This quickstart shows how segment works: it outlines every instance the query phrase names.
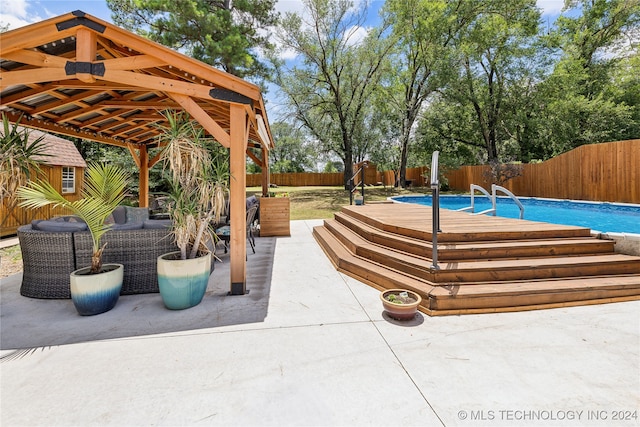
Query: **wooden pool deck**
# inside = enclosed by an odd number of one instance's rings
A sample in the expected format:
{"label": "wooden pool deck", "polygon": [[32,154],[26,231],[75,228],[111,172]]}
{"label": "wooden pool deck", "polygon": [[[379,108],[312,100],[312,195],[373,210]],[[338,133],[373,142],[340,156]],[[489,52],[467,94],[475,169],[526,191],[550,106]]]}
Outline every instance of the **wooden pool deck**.
{"label": "wooden pool deck", "polygon": [[589,229],[578,227],[463,213],[441,209],[440,228],[438,235],[438,270],[432,267],[432,246],[431,207],[408,204],[373,203],[362,206],[346,206],[332,219],[314,229],[314,236],[337,269],[378,289],[403,288],[418,292],[424,298],[420,310],[429,315],[441,315],[517,311],[615,302],[640,299],[640,257],[614,253],[614,241],[593,238]]}

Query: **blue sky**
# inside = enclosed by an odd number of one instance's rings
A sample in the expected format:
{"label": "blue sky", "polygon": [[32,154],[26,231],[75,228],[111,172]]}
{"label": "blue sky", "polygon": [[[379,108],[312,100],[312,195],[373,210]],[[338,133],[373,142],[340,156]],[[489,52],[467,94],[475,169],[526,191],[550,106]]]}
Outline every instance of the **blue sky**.
{"label": "blue sky", "polygon": [[[106,0],[0,0],[0,23],[9,24],[11,29],[79,9],[106,21],[111,21],[110,12],[106,4]],[[543,11],[544,15],[553,18],[559,14],[563,6],[564,0],[537,0],[537,4]],[[302,2],[298,0],[279,0],[277,4],[277,10],[281,12],[302,10]],[[380,0],[370,0],[370,19],[369,24],[375,24],[377,11],[385,1]]]}
{"label": "blue sky", "polygon": [[[81,10],[106,21],[111,22],[111,12],[106,4],[106,0],[0,0],[0,24],[9,26],[9,30],[76,10]],[[543,19],[554,20],[559,14],[563,6],[564,0],[537,0],[537,4],[543,11]],[[269,91],[266,96],[268,114],[271,121],[277,120],[278,113],[277,90],[274,86],[270,86]],[[276,8],[280,12],[302,12],[303,8],[302,0],[278,0]],[[384,3],[384,0],[369,0],[369,11],[366,25],[373,26],[378,23],[377,12]]]}

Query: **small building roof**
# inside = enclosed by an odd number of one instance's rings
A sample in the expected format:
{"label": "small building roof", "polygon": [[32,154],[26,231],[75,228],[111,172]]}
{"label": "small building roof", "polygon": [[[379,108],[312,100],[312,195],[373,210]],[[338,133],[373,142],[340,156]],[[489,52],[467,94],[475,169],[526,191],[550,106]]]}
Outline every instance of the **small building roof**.
{"label": "small building roof", "polygon": [[[43,138],[45,156],[35,156],[35,159],[52,166],[62,166],[86,168],[87,164],[72,141],[35,129],[26,128],[22,126],[18,126],[19,132],[27,131],[28,135],[29,145],[33,144],[38,138]],[[4,135],[4,131],[0,128],[0,135]]]}
{"label": "small building roof", "polygon": [[30,144],[42,136],[45,147],[45,151],[49,156],[35,157],[39,160],[48,165],[52,165],[74,167],[86,168],[87,164],[72,141],[47,133],[34,129],[29,129],[29,142]]}

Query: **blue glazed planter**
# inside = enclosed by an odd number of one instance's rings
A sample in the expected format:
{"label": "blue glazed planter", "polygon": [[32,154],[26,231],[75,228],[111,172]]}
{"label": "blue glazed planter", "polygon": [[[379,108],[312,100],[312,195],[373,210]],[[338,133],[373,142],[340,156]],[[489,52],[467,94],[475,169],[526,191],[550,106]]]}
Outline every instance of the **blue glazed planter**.
{"label": "blue glazed planter", "polygon": [[189,308],[199,304],[203,298],[207,287],[208,281],[211,271],[211,255],[209,254],[198,258],[183,260],[179,259],[179,252],[172,252],[158,257],[157,265],[159,289],[163,302],[168,309],[175,310],[179,310]]}
{"label": "blue glazed planter", "polygon": [[119,297],[123,281],[123,272],[124,268],[122,264],[104,264],[103,267],[104,272],[97,274],[88,274],[90,267],[86,267],[75,271],[70,274],[70,285],[71,297],[75,307],[79,314],[85,316],[100,314],[110,310],[115,306]]}

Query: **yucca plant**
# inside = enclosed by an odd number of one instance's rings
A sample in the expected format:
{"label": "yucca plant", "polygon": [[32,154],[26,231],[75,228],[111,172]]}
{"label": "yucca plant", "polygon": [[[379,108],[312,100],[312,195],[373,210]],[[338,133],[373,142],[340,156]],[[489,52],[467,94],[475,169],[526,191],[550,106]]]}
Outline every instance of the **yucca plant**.
{"label": "yucca plant", "polygon": [[182,259],[191,259],[209,251],[205,243],[216,238],[210,229],[212,224],[219,222],[228,192],[229,167],[222,153],[213,154],[215,141],[204,136],[204,130],[189,119],[189,115],[172,112],[165,112],[169,125],[160,138],[160,143],[166,145],[162,154],[166,169],[171,173],[171,183],[169,212],[173,225],[172,231]]}
{"label": "yucca plant", "polygon": [[81,199],[74,201],[67,200],[49,183],[45,181],[33,181],[17,190],[20,201],[19,206],[30,208],[38,208],[50,205],[66,208],[85,222],[91,234],[93,245],[93,250],[90,274],[100,273],[102,269],[102,255],[105,245],[101,247],[101,237],[113,226],[104,222],[113,211],[124,199],[124,191],[129,177],[127,173],[115,165],[103,165],[96,163],[91,163],[86,170],[84,185],[81,194]]}

